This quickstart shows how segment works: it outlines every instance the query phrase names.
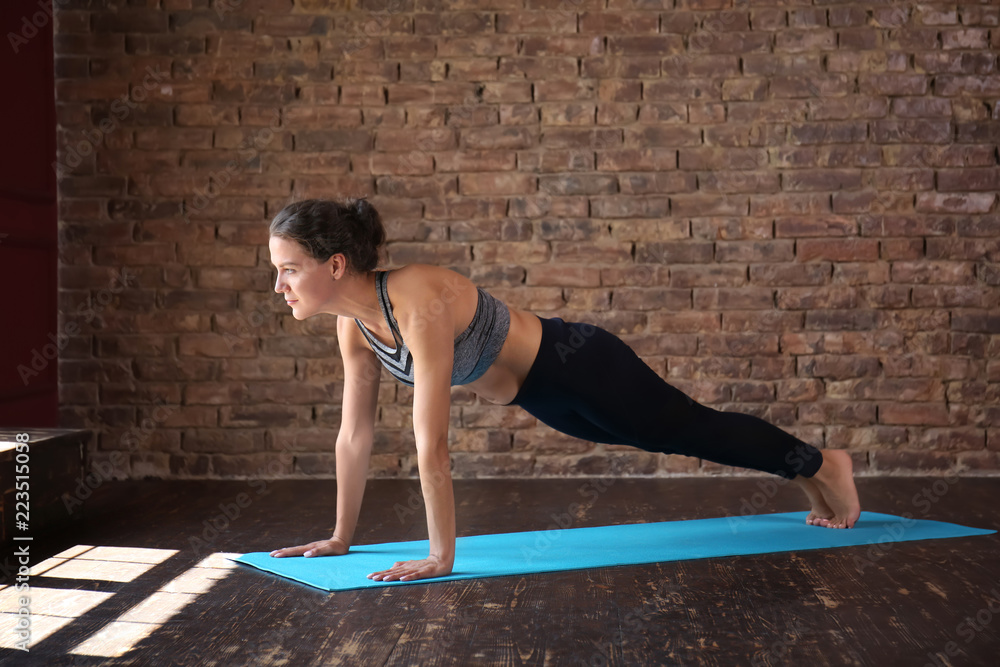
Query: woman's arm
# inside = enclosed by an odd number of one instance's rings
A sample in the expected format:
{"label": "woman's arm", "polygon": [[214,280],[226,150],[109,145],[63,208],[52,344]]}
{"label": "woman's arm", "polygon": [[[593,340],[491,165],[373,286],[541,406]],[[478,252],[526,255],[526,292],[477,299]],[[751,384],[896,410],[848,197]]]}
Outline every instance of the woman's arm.
{"label": "woman's arm", "polygon": [[[399,562],[388,570],[371,574],[369,578],[384,581],[407,581],[450,574],[454,565],[456,532],[455,507],[448,446],[451,394],[451,378],[454,359],[454,319],[448,309],[435,316],[420,315],[421,311],[415,308],[413,317],[403,313],[397,315],[400,331],[413,356],[414,374],[413,422],[421,487],[426,509],[430,551],[426,560]],[[401,303],[424,303],[427,296],[420,294],[418,285],[407,290],[415,293],[407,295]]]}
{"label": "woman's arm", "polygon": [[337,519],[333,536],[328,540],[323,540],[304,545],[276,550],[270,554],[277,557],[303,555],[307,557],[325,555],[344,555],[352,543],[362,503],[373,440],[381,366],[351,318],[338,317],[338,337],[345,373],[341,424],[336,443],[337,495]]}
{"label": "woman's arm", "polygon": [[348,545],[352,543],[362,502],[374,436],[374,427],[377,410],[379,383],[382,367],[374,353],[363,337],[355,322],[350,318],[338,317],[338,335],[345,374],[341,424],[336,443],[336,459],[338,498],[337,503],[337,520],[334,537],[339,538]]}

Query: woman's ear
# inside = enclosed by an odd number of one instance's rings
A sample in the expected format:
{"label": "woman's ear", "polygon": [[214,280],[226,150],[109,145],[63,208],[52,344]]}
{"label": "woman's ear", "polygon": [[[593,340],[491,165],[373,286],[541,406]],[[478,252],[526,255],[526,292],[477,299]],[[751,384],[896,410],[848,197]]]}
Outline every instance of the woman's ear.
{"label": "woman's ear", "polygon": [[330,273],[333,280],[337,280],[345,274],[347,270],[347,264],[346,257],[341,253],[337,253],[328,260],[330,268]]}

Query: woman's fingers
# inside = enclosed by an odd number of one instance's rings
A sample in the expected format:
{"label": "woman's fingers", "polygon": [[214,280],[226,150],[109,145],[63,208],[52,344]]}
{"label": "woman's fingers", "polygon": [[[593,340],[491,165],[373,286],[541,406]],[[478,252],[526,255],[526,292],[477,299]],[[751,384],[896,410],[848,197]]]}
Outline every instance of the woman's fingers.
{"label": "woman's fingers", "polygon": [[269,556],[276,557],[296,556],[300,555],[311,547],[311,545],[304,545],[300,546],[282,548],[271,552]]}
{"label": "woman's fingers", "polygon": [[276,557],[302,556],[309,557],[327,555],[339,555],[332,540],[325,540],[311,543],[310,544],[283,548],[271,552],[269,556]]}
{"label": "woman's fingers", "polygon": [[388,570],[371,574],[368,578],[378,581],[388,581],[403,580],[403,577],[413,573],[408,569],[394,567]]}
{"label": "woman's fingers", "polygon": [[440,564],[430,560],[398,562],[387,570],[370,574],[367,578],[377,581],[407,581],[438,576],[449,573],[442,569]]}

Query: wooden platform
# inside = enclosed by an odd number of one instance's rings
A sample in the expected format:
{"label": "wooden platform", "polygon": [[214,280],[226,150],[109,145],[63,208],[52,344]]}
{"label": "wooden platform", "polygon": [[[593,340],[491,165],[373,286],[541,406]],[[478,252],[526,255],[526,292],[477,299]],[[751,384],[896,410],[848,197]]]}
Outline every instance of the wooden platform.
{"label": "wooden platform", "polygon": [[[0,431],[0,544],[9,549],[16,531],[18,512],[25,508],[17,506],[17,489],[24,490],[23,481],[29,481],[30,515],[30,527],[33,534],[37,535],[62,528],[72,516],[66,512],[62,497],[64,493],[75,494],[77,487],[83,484],[87,467],[86,452],[87,444],[92,436],[92,431],[80,429],[32,428],[18,429],[3,427]],[[27,437],[27,442],[18,447],[18,435]]]}
{"label": "wooden platform", "polygon": [[[28,653],[0,648],[0,663],[24,665],[775,665],[995,665],[1000,648],[1000,537],[996,535],[795,553],[782,553],[343,592],[329,594],[248,568],[233,567],[213,553],[269,550],[329,536],[334,522],[334,481],[163,482],[107,483],[85,502],[84,519],[59,538],[31,543],[33,562],[61,553],[62,560],[47,560],[31,580],[32,628],[49,632]],[[768,486],[762,478],[651,480],[489,480],[456,482],[460,534],[550,529],[564,522],[571,503],[582,505],[572,526],[687,519],[805,509],[795,489]],[[859,479],[864,509],[990,528],[1000,527],[1000,479]],[[416,481],[370,481],[357,542],[382,542],[426,538]],[[11,616],[4,615],[0,644],[11,647]],[[12,611],[9,589],[0,592],[4,611]]]}

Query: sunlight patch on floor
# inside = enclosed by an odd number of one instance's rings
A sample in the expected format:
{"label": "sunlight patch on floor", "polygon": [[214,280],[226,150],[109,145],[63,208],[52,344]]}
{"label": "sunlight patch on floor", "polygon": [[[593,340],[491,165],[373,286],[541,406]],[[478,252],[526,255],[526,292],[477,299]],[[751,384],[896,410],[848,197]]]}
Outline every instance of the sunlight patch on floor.
{"label": "sunlight patch on floor", "polygon": [[[174,578],[164,583],[154,592],[109,622],[99,617],[86,618],[87,614],[116,595],[129,593],[129,583],[177,554],[178,550],[106,546],[77,545],[33,566],[30,570],[30,590],[26,593],[30,600],[31,649],[76,620],[95,626],[95,631],[72,648],[68,653],[98,657],[118,657],[123,655],[177,614],[219,580],[225,578],[237,565],[226,558],[237,554],[214,553],[206,557]],[[19,619],[20,598],[25,595],[14,586],[5,586],[0,589],[0,648],[15,648],[17,638],[16,631]],[[121,584],[117,592],[84,589],[87,581]],[[68,581],[79,580],[82,588],[46,587],[46,579]]]}

